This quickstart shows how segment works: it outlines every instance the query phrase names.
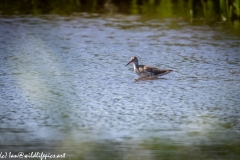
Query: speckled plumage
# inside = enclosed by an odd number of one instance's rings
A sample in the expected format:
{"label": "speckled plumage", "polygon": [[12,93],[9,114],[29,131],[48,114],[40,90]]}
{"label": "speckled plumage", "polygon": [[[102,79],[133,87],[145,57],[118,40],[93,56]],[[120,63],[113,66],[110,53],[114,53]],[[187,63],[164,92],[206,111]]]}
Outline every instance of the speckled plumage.
{"label": "speckled plumage", "polygon": [[156,68],[151,66],[141,65],[138,64],[138,60],[137,57],[133,56],[135,57],[131,57],[131,59],[127,65],[126,66],[131,63],[133,62],[134,71],[141,77],[156,77],[161,76],[168,73],[172,72],[172,70],[164,70]]}

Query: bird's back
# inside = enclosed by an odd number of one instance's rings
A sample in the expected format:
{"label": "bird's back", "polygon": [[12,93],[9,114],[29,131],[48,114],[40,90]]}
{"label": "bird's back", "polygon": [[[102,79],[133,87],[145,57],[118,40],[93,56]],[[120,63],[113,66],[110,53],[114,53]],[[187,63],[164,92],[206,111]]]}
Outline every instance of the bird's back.
{"label": "bird's back", "polygon": [[172,70],[167,70],[159,69],[154,67],[148,66],[144,66],[144,70],[147,72],[149,72],[156,76],[158,76],[166,74],[172,72]]}

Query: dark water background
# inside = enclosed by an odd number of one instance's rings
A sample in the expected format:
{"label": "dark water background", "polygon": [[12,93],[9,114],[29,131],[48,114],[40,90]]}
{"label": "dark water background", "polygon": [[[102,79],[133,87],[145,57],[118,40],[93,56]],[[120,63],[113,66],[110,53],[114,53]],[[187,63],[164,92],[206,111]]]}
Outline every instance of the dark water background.
{"label": "dark water background", "polygon": [[[191,23],[178,18],[148,19],[138,15],[83,13],[76,13],[67,16],[53,15],[40,15],[36,16],[24,15],[0,16],[0,23],[0,148],[0,152],[35,152],[65,153],[68,157],[80,159],[238,159],[240,155],[240,90],[240,40],[237,30],[220,21],[209,25],[203,22]],[[140,64],[150,65],[164,69],[171,69],[175,71],[153,81],[134,81],[137,77],[132,66],[125,67],[131,56],[138,56]]]}

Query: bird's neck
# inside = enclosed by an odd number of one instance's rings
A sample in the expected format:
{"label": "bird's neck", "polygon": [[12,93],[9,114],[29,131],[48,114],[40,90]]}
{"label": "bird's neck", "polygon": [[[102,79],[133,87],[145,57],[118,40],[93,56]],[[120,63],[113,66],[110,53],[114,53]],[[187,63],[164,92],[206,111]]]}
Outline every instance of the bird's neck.
{"label": "bird's neck", "polygon": [[138,67],[138,62],[136,61],[134,61],[133,64],[134,69],[137,69]]}

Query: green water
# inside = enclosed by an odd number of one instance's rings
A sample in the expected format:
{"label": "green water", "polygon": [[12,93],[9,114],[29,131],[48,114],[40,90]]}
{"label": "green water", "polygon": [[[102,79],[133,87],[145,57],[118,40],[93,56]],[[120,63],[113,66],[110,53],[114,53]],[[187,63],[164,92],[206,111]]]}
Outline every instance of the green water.
{"label": "green water", "polygon": [[109,15],[123,14],[132,15],[141,15],[143,19],[147,20],[149,19],[178,18],[184,21],[198,22],[205,23],[210,23],[223,22],[231,28],[239,30],[240,26],[240,0],[201,0],[203,1],[197,0],[132,0],[128,1],[108,0],[55,0],[53,1],[49,0],[45,1],[33,0],[15,1],[11,2],[7,0],[0,0],[0,10],[1,14],[6,15],[26,14],[35,15],[51,14],[70,15],[74,13],[88,12],[93,13],[99,13]]}

